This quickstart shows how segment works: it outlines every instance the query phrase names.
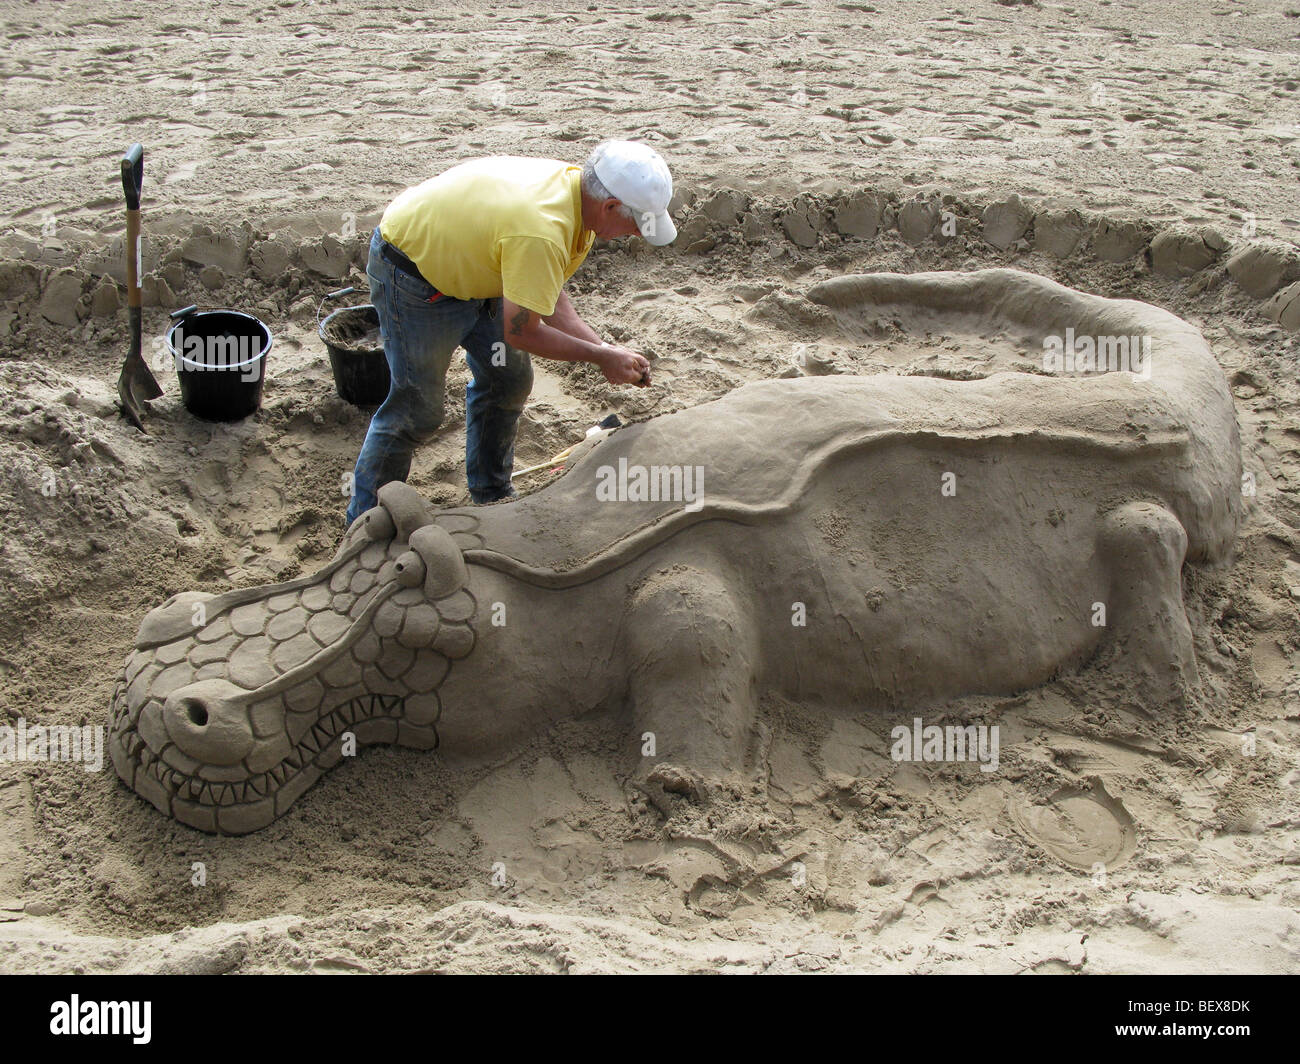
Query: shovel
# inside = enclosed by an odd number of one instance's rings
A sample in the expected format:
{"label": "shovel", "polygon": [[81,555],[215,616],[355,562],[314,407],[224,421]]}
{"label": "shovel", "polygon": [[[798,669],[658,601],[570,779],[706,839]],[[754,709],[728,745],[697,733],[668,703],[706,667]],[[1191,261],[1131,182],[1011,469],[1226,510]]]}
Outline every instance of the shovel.
{"label": "shovel", "polygon": [[127,223],[125,248],[127,263],[127,297],[130,334],[130,345],[118,381],[118,390],[123,415],[142,432],[147,431],[142,423],[143,402],[160,397],[164,392],[141,355],[141,275],[142,266],[140,201],[143,177],[143,146],[135,142],[121,158],[121,171],[127,209]]}

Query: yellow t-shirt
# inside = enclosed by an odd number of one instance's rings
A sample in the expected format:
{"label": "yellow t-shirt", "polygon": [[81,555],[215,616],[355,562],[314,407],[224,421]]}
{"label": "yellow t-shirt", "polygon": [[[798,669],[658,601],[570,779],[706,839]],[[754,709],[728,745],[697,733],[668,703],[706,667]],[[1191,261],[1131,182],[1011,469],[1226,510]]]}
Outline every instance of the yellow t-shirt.
{"label": "yellow t-shirt", "polygon": [[414,262],[425,279],[441,292],[458,300],[503,297],[544,317],[553,314],[563,283],[578,269],[590,249],[595,234],[581,226],[580,167],[553,160],[500,156],[466,162],[401,193],[388,207],[380,222],[381,235]]}

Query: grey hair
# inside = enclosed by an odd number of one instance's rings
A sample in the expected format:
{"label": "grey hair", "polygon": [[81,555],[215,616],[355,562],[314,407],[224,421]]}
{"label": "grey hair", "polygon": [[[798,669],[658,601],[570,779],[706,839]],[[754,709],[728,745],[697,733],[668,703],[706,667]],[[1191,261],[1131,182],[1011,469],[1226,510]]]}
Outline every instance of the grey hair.
{"label": "grey hair", "polygon": [[[581,187],[583,192],[593,199],[600,201],[607,199],[617,199],[600,180],[595,171],[595,167],[613,141],[607,140],[597,145],[592,151],[583,165],[581,175]],[[635,212],[619,200],[621,214],[626,220],[635,221]]]}

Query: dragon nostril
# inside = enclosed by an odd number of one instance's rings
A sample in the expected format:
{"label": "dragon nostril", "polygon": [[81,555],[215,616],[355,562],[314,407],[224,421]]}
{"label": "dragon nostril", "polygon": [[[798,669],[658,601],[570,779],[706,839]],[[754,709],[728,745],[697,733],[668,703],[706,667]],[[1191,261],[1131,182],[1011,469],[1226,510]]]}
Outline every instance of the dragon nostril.
{"label": "dragon nostril", "polygon": [[163,704],[161,715],[167,738],[187,757],[213,766],[233,766],[243,760],[257,744],[247,701],[249,692],[226,680],[213,678],[194,682],[168,694]]}
{"label": "dragon nostril", "polygon": [[408,587],[415,587],[421,585],[425,580],[426,566],[420,555],[413,551],[406,551],[394,562],[394,568],[396,579],[402,585]]}

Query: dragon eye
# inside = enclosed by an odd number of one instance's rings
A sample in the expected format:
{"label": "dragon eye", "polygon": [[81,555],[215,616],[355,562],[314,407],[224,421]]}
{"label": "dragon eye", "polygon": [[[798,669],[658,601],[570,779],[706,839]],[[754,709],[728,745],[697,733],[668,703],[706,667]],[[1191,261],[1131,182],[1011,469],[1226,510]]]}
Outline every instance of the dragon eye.
{"label": "dragon eye", "polygon": [[422,558],[414,551],[408,550],[398,557],[394,564],[396,580],[405,587],[413,587],[421,585],[425,579],[426,567]]}
{"label": "dragon eye", "polygon": [[408,539],[409,546],[419,554],[425,563],[426,580],[425,587],[426,596],[431,601],[446,597],[467,584],[468,575],[462,551],[447,531],[436,524],[430,524],[415,530]]}
{"label": "dragon eye", "polygon": [[395,526],[391,516],[384,507],[377,506],[363,513],[359,520],[362,524],[365,536],[371,540],[389,540],[395,535]]}

